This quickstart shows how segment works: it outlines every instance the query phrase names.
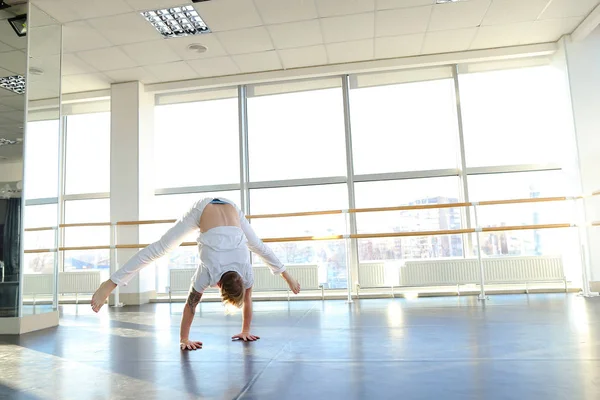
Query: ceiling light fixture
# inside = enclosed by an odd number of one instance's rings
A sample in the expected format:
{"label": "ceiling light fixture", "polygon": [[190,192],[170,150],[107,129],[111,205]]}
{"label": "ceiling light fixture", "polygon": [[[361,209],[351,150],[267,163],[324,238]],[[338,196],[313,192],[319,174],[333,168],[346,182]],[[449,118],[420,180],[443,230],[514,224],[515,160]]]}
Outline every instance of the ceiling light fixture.
{"label": "ceiling light fixture", "polygon": [[29,72],[30,74],[40,76],[44,74],[44,70],[43,70],[40,68],[35,67],[31,67],[29,70]]}
{"label": "ceiling light fixture", "polygon": [[465,1],[463,0],[436,0],[436,4],[442,4],[453,3],[461,1]]}
{"label": "ceiling light fixture", "polygon": [[211,32],[210,30],[193,6],[180,6],[171,8],[157,10],[153,10],[141,12],[141,15],[157,29],[165,38],[176,37],[181,37],[202,34]]}
{"label": "ceiling light fixture", "polygon": [[0,87],[18,94],[25,94],[25,86],[26,84],[25,77],[21,75],[15,75],[17,76],[0,77]]}
{"label": "ceiling light fixture", "polygon": [[10,18],[8,18],[8,21],[15,32],[19,37],[23,37],[26,36],[27,32],[27,14],[23,14]]}

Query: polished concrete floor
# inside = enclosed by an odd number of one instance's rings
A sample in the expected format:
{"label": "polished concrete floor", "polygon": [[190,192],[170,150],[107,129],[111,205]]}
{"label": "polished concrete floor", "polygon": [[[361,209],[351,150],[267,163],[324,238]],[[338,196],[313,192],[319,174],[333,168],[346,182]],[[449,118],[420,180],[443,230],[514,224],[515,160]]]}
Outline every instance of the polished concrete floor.
{"label": "polished concrete floor", "polygon": [[192,337],[204,342],[204,349],[192,352],[181,352],[178,347],[179,323],[183,304],[158,304],[118,309],[103,309],[99,315],[92,314],[87,305],[61,307],[61,327],[17,337],[0,336],[0,399],[266,399],[483,399],[600,399],[600,299],[586,299],[570,294],[492,296],[484,305],[474,297],[362,300],[350,306],[341,301],[255,302],[254,333],[262,337],[257,343],[232,342],[229,338],[240,330],[241,315],[224,315],[222,306],[216,303],[203,304],[192,327]]}

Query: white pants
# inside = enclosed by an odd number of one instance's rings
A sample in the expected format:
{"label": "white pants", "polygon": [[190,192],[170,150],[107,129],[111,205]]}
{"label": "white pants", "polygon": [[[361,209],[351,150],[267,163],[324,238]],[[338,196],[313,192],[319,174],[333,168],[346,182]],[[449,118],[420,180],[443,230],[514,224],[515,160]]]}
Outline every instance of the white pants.
{"label": "white pants", "polygon": [[[125,285],[143,268],[178,247],[189,234],[200,231],[200,219],[205,208],[214,198],[205,198],[195,203],[160,239],[141,250],[117,271],[111,275],[110,279],[117,285]],[[243,240],[245,247],[258,255],[267,265],[273,274],[280,274],[285,271],[285,267],[270,249],[259,239],[241,210],[232,202],[226,199],[219,199],[235,207],[239,214],[241,227],[217,227],[199,235],[198,242],[201,253],[206,243],[216,244],[215,240]],[[211,265],[206,267],[207,271],[219,271],[223,268]],[[198,284],[197,290],[207,283],[206,276]],[[202,278],[202,265],[196,275]],[[245,282],[252,282],[251,277],[247,276]],[[212,286],[213,276],[207,282]],[[249,267],[250,274],[253,271]]]}

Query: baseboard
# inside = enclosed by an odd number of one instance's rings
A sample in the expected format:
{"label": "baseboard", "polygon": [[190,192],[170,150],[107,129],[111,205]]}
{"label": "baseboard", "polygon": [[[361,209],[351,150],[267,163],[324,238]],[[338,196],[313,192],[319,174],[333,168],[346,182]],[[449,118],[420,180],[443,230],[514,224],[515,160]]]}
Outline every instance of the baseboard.
{"label": "baseboard", "polygon": [[[139,293],[119,293],[119,302],[125,305],[137,305],[148,304],[152,300],[156,298],[156,290]],[[111,303],[109,304],[114,304],[114,300],[112,298],[113,294],[111,297]]]}
{"label": "baseboard", "polygon": [[1,318],[2,324],[0,324],[0,334],[14,335],[18,335],[40,330],[54,327],[59,325],[59,311],[53,311],[48,313],[29,315],[21,317]]}

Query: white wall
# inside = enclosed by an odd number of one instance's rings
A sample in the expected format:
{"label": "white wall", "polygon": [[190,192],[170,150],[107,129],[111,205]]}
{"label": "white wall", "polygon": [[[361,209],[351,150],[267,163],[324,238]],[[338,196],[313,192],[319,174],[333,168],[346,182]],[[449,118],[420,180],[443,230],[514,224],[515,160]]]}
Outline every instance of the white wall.
{"label": "white wall", "polygon": [[[588,194],[600,189],[600,28],[598,28],[584,40],[580,42],[565,41],[566,58],[575,126],[580,176],[583,193]],[[592,274],[590,280],[595,281],[600,281],[600,228],[589,227],[588,231],[590,242],[590,258]],[[588,223],[600,220],[600,197],[586,199],[586,217]]]}

